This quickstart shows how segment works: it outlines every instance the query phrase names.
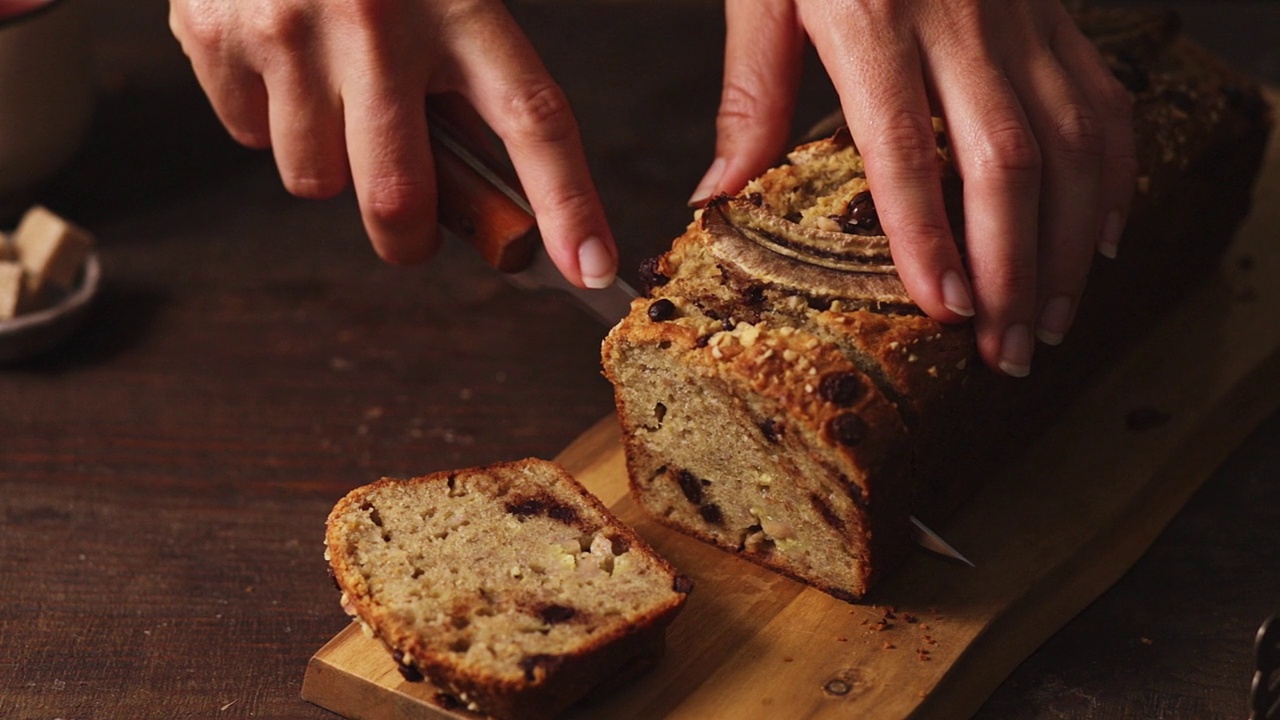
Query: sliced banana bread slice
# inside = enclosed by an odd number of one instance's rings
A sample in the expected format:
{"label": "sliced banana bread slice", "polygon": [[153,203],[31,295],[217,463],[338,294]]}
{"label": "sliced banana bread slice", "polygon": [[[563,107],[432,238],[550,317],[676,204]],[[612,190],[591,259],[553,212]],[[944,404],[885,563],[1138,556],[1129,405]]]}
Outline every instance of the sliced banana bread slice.
{"label": "sliced banana bread slice", "polygon": [[563,469],[551,462],[529,459],[402,480],[384,479],[352,491],[336,504],[327,522],[326,551],[346,611],[387,646],[409,680],[423,674],[446,693],[444,699],[499,718],[552,718],[601,682],[652,661],[661,653],[665,628],[681,608],[692,585]]}

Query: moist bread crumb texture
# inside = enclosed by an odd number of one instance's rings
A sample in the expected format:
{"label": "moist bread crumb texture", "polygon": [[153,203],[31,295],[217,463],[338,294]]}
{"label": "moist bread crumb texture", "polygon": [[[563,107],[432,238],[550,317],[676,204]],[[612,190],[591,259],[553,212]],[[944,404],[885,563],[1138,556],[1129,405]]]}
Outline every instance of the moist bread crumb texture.
{"label": "moist bread crumb texture", "polygon": [[[1175,17],[1165,13],[1089,11],[1078,18],[1133,98],[1139,165],[1137,194],[1118,260],[1099,260],[1065,345],[1037,349],[1036,370],[1028,381],[1003,378],[981,366],[970,325],[945,325],[924,316],[910,300],[894,268],[857,147],[846,130],[798,147],[736,195],[717,198],[703,208],[667,252],[641,264],[644,293],[602,344],[603,369],[614,388],[633,497],[656,520],[849,601],[860,599],[910,549],[910,515],[935,520],[953,508],[1000,455],[1020,446],[1055,419],[1088,376],[1196,281],[1211,274],[1247,208],[1271,120],[1257,87],[1181,36]],[[965,243],[960,179],[953,168],[944,124],[936,119],[934,129],[943,191],[962,255]]]}
{"label": "moist bread crumb texture", "polygon": [[334,507],[327,524],[326,551],[346,611],[389,648],[407,678],[425,675],[444,691],[441,702],[458,704],[497,717],[552,717],[605,679],[652,664],[661,653],[664,629],[680,609],[691,585],[559,466],[537,459],[400,480],[384,479],[351,492]]}

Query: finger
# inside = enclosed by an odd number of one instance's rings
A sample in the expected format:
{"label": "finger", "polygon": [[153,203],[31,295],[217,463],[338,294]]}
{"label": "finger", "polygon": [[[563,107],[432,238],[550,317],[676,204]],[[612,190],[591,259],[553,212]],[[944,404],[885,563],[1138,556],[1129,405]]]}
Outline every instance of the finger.
{"label": "finger", "polygon": [[1041,160],[1038,145],[1014,91],[991,58],[980,48],[965,48],[963,52],[930,65],[938,98],[946,111],[954,157],[964,185],[963,195],[966,245],[976,307],[975,327],[980,355],[990,367],[1019,378],[1029,374],[1034,346],[1032,332],[1035,310]]}
{"label": "finger", "polygon": [[466,140],[467,146],[479,154],[487,162],[496,167],[502,166],[506,161],[501,142],[494,134],[492,130],[465,98],[455,92],[444,92],[431,95],[427,98],[427,107],[428,117],[438,122],[440,118],[449,124],[450,129]]}
{"label": "finger", "polygon": [[[234,140],[248,147],[262,149],[270,146],[267,91],[260,73],[245,60],[239,49],[226,43],[228,17],[207,18],[202,22],[194,22],[185,3],[171,3],[169,19],[171,29],[191,63],[197,79],[209,99],[215,113]],[[216,5],[204,12],[231,10],[226,6]]]}
{"label": "finger", "polygon": [[1029,60],[1010,62],[1012,80],[1018,88],[1043,158],[1037,275],[1036,334],[1045,344],[1060,345],[1069,328],[1101,234],[1102,220],[1100,205],[1105,138],[1102,121],[1091,103],[1074,86],[1055,57],[1046,51],[1039,51]]}
{"label": "finger", "polygon": [[317,68],[305,59],[317,57],[317,40],[309,27],[299,27],[291,31],[296,39],[293,52],[279,54],[263,76],[268,89],[268,111],[273,153],[284,187],[294,195],[306,198],[326,198],[334,196],[345,188],[349,174],[343,130],[342,98],[331,87],[326,66]]}
{"label": "finger", "polygon": [[1071,23],[1061,26],[1052,37],[1052,47],[1066,71],[1076,79],[1081,91],[1090,97],[1099,119],[1104,140],[1103,168],[1099,204],[1103,218],[1097,249],[1105,257],[1114,258],[1130,211],[1138,170],[1132,113],[1133,97],[1112,72],[1093,44]]}
{"label": "finger", "polygon": [[[879,43],[867,43],[842,31],[850,26],[837,16],[823,16],[816,9],[807,14],[802,7],[802,20],[839,94],[850,130],[864,159],[868,181],[899,274],[912,300],[933,318],[952,323],[974,315],[973,298],[943,204],[938,153],[919,54],[913,37],[901,33],[882,36]],[[885,28],[888,34],[903,26],[898,18],[867,19],[869,25]]]}
{"label": "finger", "polygon": [[735,192],[758,173],[776,162],[787,142],[801,68],[804,37],[796,17],[793,3],[773,0],[727,0],[726,5],[726,40],[724,79],[717,120],[717,139],[715,159],[689,200],[690,205],[696,205],[721,192]]}
{"label": "finger", "polygon": [[[425,87],[411,79],[396,80],[376,67],[354,67],[344,83],[343,104],[346,143],[351,175],[364,225],[379,256],[392,264],[412,264],[427,261],[438,248],[435,171],[430,151],[424,102]],[[372,64],[380,62],[382,49],[370,45],[352,56],[369,58]]]}
{"label": "finger", "polygon": [[458,89],[503,141],[536,216],[549,257],[568,280],[578,286],[597,288],[611,284],[617,271],[617,250],[588,168],[576,121],[561,88],[552,80],[523,33],[501,6],[479,9],[465,24],[465,31],[451,34]]}

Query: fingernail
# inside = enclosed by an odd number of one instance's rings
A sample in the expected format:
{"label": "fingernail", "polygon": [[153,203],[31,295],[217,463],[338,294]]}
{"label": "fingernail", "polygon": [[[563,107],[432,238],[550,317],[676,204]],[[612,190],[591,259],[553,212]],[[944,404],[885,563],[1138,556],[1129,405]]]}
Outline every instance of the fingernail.
{"label": "fingernail", "polygon": [[1055,346],[1061,344],[1069,327],[1071,318],[1072,302],[1068,296],[1058,296],[1049,300],[1042,309],[1036,334],[1039,339],[1046,344]]}
{"label": "fingernail", "polygon": [[717,188],[726,168],[727,164],[724,158],[716,158],[713,162],[688,201],[689,206],[699,205],[706,201]]}
{"label": "fingernail", "polygon": [[597,289],[605,288],[613,283],[616,272],[616,264],[613,256],[600,238],[592,236],[581,244],[578,250],[579,269],[584,283],[588,288]]}
{"label": "fingernail", "polygon": [[1111,210],[1105,218],[1101,240],[1098,246],[1099,253],[1110,259],[1116,259],[1118,248],[1118,243],[1124,228],[1124,219],[1118,210]]}
{"label": "fingernail", "polygon": [[941,285],[944,306],[956,314],[966,317],[972,317],[975,313],[971,296],[964,280],[956,270],[949,270],[942,276]]}
{"label": "fingernail", "polygon": [[1033,350],[1033,341],[1031,333],[1027,325],[1019,323],[1011,326],[1005,332],[1002,343],[1000,360],[998,364],[1001,370],[1011,376],[1020,378],[1028,376],[1030,372],[1030,366]]}

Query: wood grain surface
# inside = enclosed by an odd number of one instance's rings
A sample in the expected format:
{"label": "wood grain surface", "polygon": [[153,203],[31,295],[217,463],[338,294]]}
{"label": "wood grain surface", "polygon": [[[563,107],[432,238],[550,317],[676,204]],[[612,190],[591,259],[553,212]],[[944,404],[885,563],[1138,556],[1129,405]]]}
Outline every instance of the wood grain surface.
{"label": "wood grain surface", "polygon": [[[1074,402],[1067,415],[1027,450],[1013,457],[939,530],[976,563],[976,570],[919,551],[882,583],[866,604],[850,605],[673,532],[646,517],[626,494],[626,473],[616,423],[606,418],[556,458],[694,582],[697,590],[668,633],[668,654],[656,670],[605,699],[580,707],[571,718],[753,718],[792,719],[856,717],[881,720],[970,717],[1021,661],[1126,571],[1213,471],[1280,402],[1280,249],[1276,208],[1263,203],[1240,233],[1224,266],[1248,273],[1220,274],[1181,303]],[[382,645],[351,625],[312,657],[302,696],[342,715],[363,719],[466,717],[437,707],[433,686],[403,680]],[[1280,142],[1275,144],[1259,191],[1280,193]]]}
{"label": "wood grain surface", "polygon": [[[163,1],[83,0],[91,4],[100,93],[94,125],[80,158],[51,184],[9,204],[38,200],[96,233],[104,275],[101,294],[77,333],[60,349],[30,362],[0,367],[0,716],[3,720],[337,718],[299,696],[309,658],[348,624],[324,570],[321,542],[325,514],[345,491],[383,475],[406,475],[527,456],[554,457],[610,412],[613,399],[597,363],[603,328],[561,298],[512,290],[468,248],[447,245],[427,267],[389,268],[374,257],[350,194],[320,203],[286,195],[268,153],[238,148],[220,127],[169,30]],[[1275,413],[1217,470],[1128,574],[1020,664],[976,714],[983,720],[1240,718],[1248,688],[1253,633],[1280,603],[1280,416]],[[575,105],[595,177],[621,246],[624,276],[677,235],[689,216],[684,201],[712,157],[722,58],[722,0],[517,0],[508,3]],[[1278,81],[1274,39],[1279,6],[1268,0],[1235,0],[1229,3],[1181,2],[1189,29],[1239,64]],[[795,128],[804,128],[835,105],[817,65],[807,63]],[[1219,285],[1265,307],[1251,287],[1259,263],[1228,266]],[[1227,417],[1195,441],[1231,445],[1244,418]],[[690,659],[691,683],[724,651],[714,647]],[[1275,188],[1261,202],[1276,238]]]}

